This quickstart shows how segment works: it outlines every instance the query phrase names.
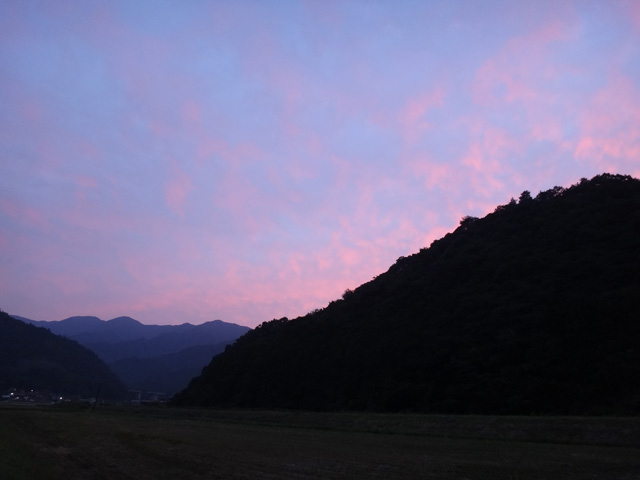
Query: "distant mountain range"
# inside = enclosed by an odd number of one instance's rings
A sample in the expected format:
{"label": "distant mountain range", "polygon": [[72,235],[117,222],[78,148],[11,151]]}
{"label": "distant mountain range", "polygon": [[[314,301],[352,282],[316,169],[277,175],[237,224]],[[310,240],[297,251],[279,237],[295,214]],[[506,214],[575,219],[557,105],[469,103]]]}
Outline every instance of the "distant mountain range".
{"label": "distant mountain range", "polygon": [[223,351],[226,346],[251,329],[246,327],[217,320],[195,325],[187,323],[179,325],[145,325],[129,317],[120,317],[105,321],[93,316],[77,316],[58,321],[37,321],[14,315],[13,317],[35,326],[43,327],[54,333],[71,339],[96,353],[123,381],[129,389],[160,392],[170,395],[185,387],[189,380],[200,373],[201,369],[210,361],[213,356]]}
{"label": "distant mountain range", "polygon": [[319,310],[293,320],[282,318],[261,324],[217,356],[187,388],[174,397],[173,404],[241,408],[273,408],[511,414],[640,414],[640,181],[628,176],[602,174],[568,188],[556,187],[533,196],[527,191],[483,218],[464,217],[456,230],[410,256],[401,258],[385,272]]}
{"label": "distant mountain range", "polygon": [[122,381],[116,376],[94,352],[74,341],[54,334],[47,329],[26,324],[0,311],[0,391],[3,395],[8,389],[45,391],[54,394],[91,398],[98,394],[101,399],[123,399],[126,395],[126,388]]}

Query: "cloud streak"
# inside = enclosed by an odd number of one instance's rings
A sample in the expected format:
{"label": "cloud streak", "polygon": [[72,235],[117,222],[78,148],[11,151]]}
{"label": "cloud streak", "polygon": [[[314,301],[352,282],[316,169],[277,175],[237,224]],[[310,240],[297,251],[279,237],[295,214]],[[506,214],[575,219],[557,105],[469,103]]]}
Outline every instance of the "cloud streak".
{"label": "cloud streak", "polygon": [[217,318],[253,326],[272,318],[305,314],[384,271],[401,255],[409,255],[455,228],[463,215],[484,215],[526,189],[533,193],[607,171],[640,176],[640,18],[633,2],[545,4],[492,1],[479,6],[448,3],[397,4],[363,2],[319,3],[156,3],[118,1],[107,4],[41,4],[37,10],[19,2],[4,2],[0,11],[0,308],[15,314],[49,320],[87,313],[108,318],[128,314],[147,323],[198,323]]}

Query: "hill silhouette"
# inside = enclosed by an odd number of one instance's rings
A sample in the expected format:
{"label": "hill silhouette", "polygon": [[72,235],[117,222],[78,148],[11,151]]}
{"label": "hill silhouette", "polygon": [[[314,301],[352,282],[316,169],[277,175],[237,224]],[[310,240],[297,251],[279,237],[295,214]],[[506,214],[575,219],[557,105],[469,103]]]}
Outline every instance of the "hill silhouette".
{"label": "hill silhouette", "polygon": [[126,387],[95,353],[72,340],[54,334],[46,329],[27,324],[0,311],[0,391],[12,388],[28,390],[44,390],[59,394],[74,395],[86,398],[95,396],[100,387],[100,398],[121,399],[126,398]]}
{"label": "hill silhouette", "polygon": [[96,353],[124,382],[128,389],[161,392],[171,395],[184,388],[190,380],[206,366],[213,356],[223,351],[225,347],[250,329],[248,327],[216,320],[197,325],[186,323],[179,325],[145,325],[130,317],[119,317],[105,321],[93,316],[77,316],[58,321],[37,321],[14,315],[14,318],[33,325],[46,328],[52,332],[74,340]]}
{"label": "hill silhouette", "polygon": [[131,389],[149,392],[163,392],[170,396],[183,389],[194,376],[198,375],[214,356],[222,352],[230,341],[211,345],[199,345],[188,347],[177,352],[150,358],[130,357],[120,359],[110,363],[110,367]]}
{"label": "hill silhouette", "polygon": [[215,358],[172,402],[176,405],[309,409],[521,414],[640,414],[640,321],[638,315],[640,283],[640,181],[628,176],[602,174],[566,189],[557,186],[533,197],[526,191],[484,218],[464,217],[456,230],[413,255],[401,258],[385,272],[323,308],[291,321],[285,318],[264,323],[242,337]]}

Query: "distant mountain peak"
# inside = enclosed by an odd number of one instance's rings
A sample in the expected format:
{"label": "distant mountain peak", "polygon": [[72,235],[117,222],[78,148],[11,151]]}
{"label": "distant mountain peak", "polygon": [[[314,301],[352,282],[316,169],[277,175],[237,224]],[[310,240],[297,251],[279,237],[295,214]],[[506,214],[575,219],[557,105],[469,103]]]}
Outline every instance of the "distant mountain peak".
{"label": "distant mountain peak", "polygon": [[143,325],[142,323],[128,316],[120,316],[107,321],[107,323],[116,324],[127,325],[125,324],[134,325]]}
{"label": "distant mountain peak", "polygon": [[187,323],[180,325],[146,325],[126,315],[106,321],[101,320],[96,317],[75,317],[55,322],[37,322],[21,317],[15,317],[24,322],[39,326],[78,342],[93,351],[124,379],[128,387],[135,390],[147,388],[172,393],[181,388],[206,365],[212,356],[223,350],[226,346],[251,329],[246,327],[217,320],[198,325]]}

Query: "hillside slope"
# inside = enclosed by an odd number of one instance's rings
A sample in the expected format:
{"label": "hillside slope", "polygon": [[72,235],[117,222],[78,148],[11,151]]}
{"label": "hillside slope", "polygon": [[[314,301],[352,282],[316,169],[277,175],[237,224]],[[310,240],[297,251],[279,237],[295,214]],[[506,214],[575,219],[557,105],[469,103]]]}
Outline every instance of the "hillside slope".
{"label": "hillside slope", "polygon": [[106,321],[91,316],[73,317],[58,321],[37,321],[22,317],[13,317],[33,325],[46,328],[55,333],[76,341],[96,353],[124,382],[128,389],[161,392],[171,395],[184,388],[187,383],[207,365],[213,356],[221,352],[225,346],[250,330],[248,327],[216,320],[197,325],[186,323],[179,325],[145,325],[130,317],[120,317]]}
{"label": "hillside slope", "polygon": [[170,396],[185,388],[191,379],[198,375],[214,356],[222,352],[229,343],[222,343],[213,345],[200,345],[186,348],[178,352],[150,358],[128,357],[109,363],[110,368],[133,390],[139,390],[149,392],[163,392]]}
{"label": "hillside slope", "polygon": [[0,311],[0,391],[16,388],[27,390],[47,390],[55,393],[85,397],[93,397],[100,386],[102,398],[121,399],[126,398],[126,388],[119,379],[93,352],[74,341],[54,334],[46,329],[26,324]]}
{"label": "hillside slope", "polygon": [[603,174],[565,189],[556,187],[531,198],[528,192],[481,219],[465,217],[457,229],[418,253],[399,260],[387,271],[319,311],[291,321],[285,318],[264,323],[238,340],[219,356],[172,401],[178,405],[336,410],[348,409],[385,411],[408,410],[429,412],[594,414],[603,413],[640,413],[640,327],[638,303],[640,292],[640,181],[627,176]]}

